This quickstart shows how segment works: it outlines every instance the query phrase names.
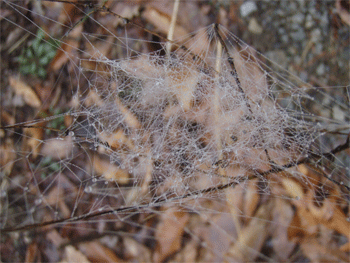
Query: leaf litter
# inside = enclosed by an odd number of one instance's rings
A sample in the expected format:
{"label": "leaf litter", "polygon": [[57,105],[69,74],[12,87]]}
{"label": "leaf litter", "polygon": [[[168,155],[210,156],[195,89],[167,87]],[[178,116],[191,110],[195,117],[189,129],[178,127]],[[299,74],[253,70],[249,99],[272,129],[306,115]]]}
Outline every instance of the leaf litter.
{"label": "leaf litter", "polygon": [[[162,262],[176,258],[191,261],[224,261],[231,259],[242,262],[268,259],[281,260],[293,259],[296,254],[295,249],[305,257],[314,262],[324,259],[330,261],[347,261],[350,228],[347,212],[348,202],[342,197],[340,187],[327,181],[320,173],[303,164],[297,168],[307,179],[295,178],[292,171],[281,176],[270,176],[269,187],[280,198],[270,198],[261,181],[254,179],[220,194],[219,200],[229,200],[229,202],[218,202],[213,198],[196,198],[182,209],[161,207],[164,211],[151,211],[143,213],[129,213],[118,215],[117,221],[109,215],[101,216],[100,223],[92,221],[90,225],[81,221],[55,229],[48,227],[42,236],[26,244],[25,259],[40,261],[44,259],[53,261],[43,242],[54,232],[57,239],[65,239],[68,244],[76,235],[89,237],[96,227],[100,227],[99,233],[114,231],[120,239],[112,248],[100,238],[90,242],[79,241],[76,246],[66,245],[61,261],[80,261],[84,262],[101,261],[151,261]],[[139,161],[148,164],[150,157],[149,149],[139,149],[129,135],[144,126],[135,110],[128,106],[128,97],[119,96],[113,99],[128,129],[113,130],[106,135],[100,134],[98,144],[84,140],[88,147],[80,146],[74,165],[60,161],[66,168],[51,173],[51,178],[56,178],[57,173],[63,174],[60,178],[60,183],[49,188],[50,180],[40,179],[40,186],[43,190],[30,188],[29,203],[40,202],[33,198],[39,193],[44,195],[51,207],[58,206],[62,217],[87,213],[97,207],[118,207],[123,204],[117,196],[130,198],[127,203],[142,204],[136,188],[135,194],[123,187],[121,193],[106,191],[101,200],[94,200],[81,192],[98,192],[100,185],[111,179],[119,185],[127,184],[129,176],[139,174],[144,180],[142,184],[146,191],[145,201],[150,198],[154,174],[164,175],[156,169],[161,166],[161,157],[145,171],[129,171],[117,162],[129,161],[128,167]],[[101,58],[114,52],[122,58],[126,47],[115,45],[113,36],[100,44],[98,38],[86,41],[84,47],[80,44],[86,35],[82,33],[87,23],[83,22],[75,27],[64,41],[48,69],[49,74],[59,75],[63,66],[68,75],[66,79],[60,77],[57,83],[51,77],[52,85],[64,87],[68,90],[86,86],[90,79],[83,79],[81,84],[76,81],[78,57],[82,58],[83,67],[92,72],[91,78],[99,78],[106,73],[106,65]],[[178,89],[170,92],[173,98],[166,107],[164,117],[171,119],[182,115],[190,121],[208,126],[217,119],[226,119],[230,123],[241,114],[224,117],[217,115],[208,120],[207,112],[212,106],[210,101],[198,102],[194,100],[199,73],[192,75],[185,72],[160,73],[160,65],[152,64],[145,68],[142,56],[121,69],[130,70],[140,68],[134,74],[134,80],[140,80],[144,78],[141,68],[145,70],[146,82],[150,72],[167,76],[170,83]],[[15,146],[22,146],[22,153],[31,153],[29,159],[36,160],[41,155],[51,156],[60,148],[72,152],[72,144],[55,146],[55,139],[49,139],[39,127],[26,129],[24,139]],[[63,24],[53,23],[60,31],[65,29],[64,23],[72,25],[79,20],[84,12],[70,4],[43,2],[43,14],[38,8],[35,13],[49,17]],[[170,22],[170,15],[160,7],[145,3],[146,9],[144,14],[136,12],[136,8],[119,2],[115,10],[124,10],[123,15],[130,19],[144,19],[161,33],[166,34],[168,29],[159,27],[164,19]],[[233,55],[240,76],[250,75],[254,79],[244,78],[242,85],[248,96],[255,102],[268,91],[260,87],[254,90],[254,83],[260,83],[265,77],[254,62],[249,67],[238,53]],[[40,109],[40,101],[33,89],[23,81],[18,85],[13,76],[9,76],[10,84],[17,94],[21,95],[28,106]],[[15,174],[21,168],[10,153],[17,152],[12,143],[7,139],[1,150],[7,161],[0,169],[7,174]],[[144,51],[150,48],[146,41],[137,41],[142,35],[140,28],[128,29],[128,45]],[[123,160],[123,156],[117,156],[113,164],[100,157],[109,153],[110,148],[122,153],[134,151],[139,153],[134,160]],[[280,165],[284,163],[285,153],[269,151],[270,156],[264,156],[261,163],[256,165],[255,169],[264,170],[271,165],[265,160],[270,158]],[[108,15],[101,15],[101,24],[106,27],[93,25],[89,29],[89,35],[116,32],[109,25]],[[93,174],[97,184],[83,188],[71,185],[87,174]],[[172,187],[176,188],[176,176],[170,174],[161,187],[153,190],[165,193]],[[256,162],[255,155],[263,155],[262,149],[240,154],[247,166]],[[83,121],[71,124],[88,138],[94,135]],[[93,88],[89,92],[90,104],[105,107],[98,100],[107,101],[101,94],[93,95]],[[16,119],[16,124],[41,115],[37,110],[33,116],[23,110],[23,114]],[[227,167],[226,174],[246,174],[246,167]],[[190,26],[187,32],[185,24],[192,24],[184,18],[179,29],[180,35],[193,31]],[[213,185],[218,179],[203,179],[203,173],[198,173],[198,181],[203,180],[202,185]],[[92,167],[88,169],[91,147],[98,149]],[[215,133],[208,133],[202,139],[205,145],[215,140]],[[220,253],[208,245],[220,242],[226,249]],[[199,13],[205,13],[206,7],[185,2]],[[42,210],[43,221],[54,220],[53,214]],[[212,163],[205,163],[200,166],[203,172],[212,172]],[[196,207],[205,207],[219,212],[201,214]],[[144,105],[152,105],[158,98],[145,96]],[[74,98],[60,98],[57,107],[62,107]],[[14,246],[11,235],[2,239],[2,253],[6,241]],[[2,182],[2,189],[7,190],[6,181],[11,182],[17,177],[10,176]],[[237,138],[248,142],[251,138],[243,132]],[[146,144],[151,138],[146,132],[140,140]],[[30,168],[36,180],[44,175],[35,173],[38,168]],[[57,152],[56,159],[64,160],[66,154]],[[17,12],[2,12],[2,17],[9,17]],[[57,33],[43,25],[51,37]],[[69,197],[63,198],[63,190],[69,188]],[[225,123],[218,129],[216,133],[224,133]],[[41,25],[39,16],[34,16],[35,24]],[[85,50],[96,56],[83,57]],[[338,241],[336,233],[340,234],[347,239]],[[54,146],[52,154],[44,149]],[[52,241],[57,250],[63,243],[58,244]],[[222,163],[217,161],[219,175]],[[25,214],[16,220],[22,221],[26,218]],[[24,259],[22,254],[11,258]],[[49,13],[54,7],[61,11]],[[227,137],[223,143],[233,143]],[[328,244],[321,240],[327,235]],[[281,250],[289,251],[284,255],[279,254]],[[190,39],[195,43],[202,37]],[[76,199],[85,206],[78,207]],[[192,116],[186,112],[191,110],[195,112]],[[271,245],[274,253],[267,252]],[[325,188],[329,192],[319,194]],[[22,194],[14,191],[13,196]],[[108,221],[115,225],[108,227]],[[145,94],[149,94],[146,85]],[[264,133],[257,132],[257,137]],[[8,214],[13,208],[8,207]],[[240,71],[248,68],[246,73]],[[175,129],[172,134],[177,137]],[[203,21],[210,19],[204,16]],[[108,142],[107,146],[100,142]],[[115,90],[119,87],[110,87]]]}

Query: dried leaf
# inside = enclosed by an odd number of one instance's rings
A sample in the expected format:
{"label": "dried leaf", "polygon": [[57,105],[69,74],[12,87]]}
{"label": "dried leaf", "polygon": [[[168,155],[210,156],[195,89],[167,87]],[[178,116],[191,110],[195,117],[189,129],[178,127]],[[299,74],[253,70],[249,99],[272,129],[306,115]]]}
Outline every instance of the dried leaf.
{"label": "dried leaf", "polygon": [[72,54],[78,49],[79,45],[79,41],[83,29],[83,25],[81,24],[77,26],[70,32],[69,37],[69,39],[64,43],[62,45],[57,51],[56,55],[55,56],[52,60],[50,64],[50,68],[54,71],[58,70],[66,63],[72,58],[76,58],[77,56],[76,54]]}
{"label": "dried leaf", "polygon": [[[322,187],[329,189],[329,197],[325,199],[321,202],[316,201],[314,195],[314,189],[309,189],[302,200],[296,200],[292,202],[297,206],[297,212],[302,222],[303,227],[308,228],[308,230],[314,232],[317,225],[321,224],[326,227],[334,230],[346,236],[350,241],[350,223],[347,219],[345,214],[339,206],[337,197],[340,196],[339,190],[336,185],[330,187],[328,180]],[[322,177],[314,171],[305,165],[301,165],[299,168],[305,175],[314,180],[319,181]]]}
{"label": "dried leaf", "polygon": [[118,257],[117,256],[114,251],[102,245],[98,242],[87,242],[79,245],[79,247],[80,251],[84,253],[88,258],[91,262],[123,262],[123,260]]}
{"label": "dried leaf", "polygon": [[167,72],[167,76],[166,80],[167,84],[175,94],[175,95],[184,111],[188,111],[191,108],[194,97],[194,93],[198,80],[198,75],[196,70],[191,70],[188,68],[182,66],[181,69],[176,68],[172,68],[172,71]]}
{"label": "dried leaf", "polygon": [[247,226],[238,233],[238,237],[236,241],[232,247],[229,251],[226,256],[231,260],[235,259],[235,262],[241,262],[254,261],[257,257],[266,239],[269,235],[268,231],[266,231],[271,214],[270,212],[274,205],[272,201],[270,201],[260,206],[256,213]]}
{"label": "dried leaf", "polygon": [[35,159],[38,155],[40,152],[41,147],[42,145],[42,141],[44,134],[44,133],[43,129],[39,128],[25,128],[24,131],[24,133],[28,136],[26,140],[24,142],[24,147],[27,151],[31,152],[33,158]]}
{"label": "dried leaf", "polygon": [[15,92],[18,96],[22,96],[25,102],[30,106],[36,108],[40,107],[42,103],[41,102],[39,98],[35,92],[32,88],[17,77],[10,76],[9,78],[9,82],[11,86],[14,90]]}
{"label": "dried leaf", "polygon": [[235,224],[235,228],[237,229],[237,233],[241,231],[241,220],[240,220],[243,214],[244,204],[243,199],[244,201],[244,191],[241,186],[237,186],[235,187],[226,189],[225,194],[227,200],[227,204],[234,222]]}
{"label": "dried leaf", "polygon": [[126,258],[131,259],[128,261],[133,262],[152,262],[152,253],[150,249],[142,244],[136,241],[135,239],[126,236],[123,238],[124,248],[125,246],[124,254]]}
{"label": "dried leaf", "polygon": [[[151,23],[156,26],[157,30],[164,34],[167,34],[170,26],[171,17],[166,14],[159,12],[157,9],[150,6],[147,6],[145,10],[142,13],[143,17]],[[174,31],[174,39],[177,39],[184,36],[188,34],[188,32],[182,27],[178,25],[176,25]]]}
{"label": "dried leaf", "polygon": [[43,146],[41,150],[41,154],[44,156],[50,157],[55,160],[60,160],[68,158],[70,158],[71,155],[72,157],[73,145],[74,147],[73,142],[72,136],[67,136],[63,138],[58,138],[47,140]]}
{"label": "dried leaf", "polygon": [[340,249],[341,251],[346,252],[350,252],[350,242],[347,242],[347,243],[341,246]]}
{"label": "dried leaf", "polygon": [[16,121],[14,120],[16,119],[4,110],[2,110],[1,113],[1,122],[2,122],[7,125],[14,125]]}
{"label": "dried leaf", "polygon": [[197,256],[197,252],[198,248],[197,247],[198,245],[196,241],[195,240],[191,240],[190,242],[186,244],[184,248],[178,253],[177,254],[174,259],[173,262],[198,262]]}
{"label": "dried leaf", "polygon": [[350,240],[350,223],[347,219],[345,213],[336,205],[330,202],[329,200],[325,199],[321,207],[316,206],[314,202],[309,199],[308,206],[309,210],[315,218],[318,223],[323,225],[330,229],[332,229],[348,237],[348,240]]}
{"label": "dried leaf", "polygon": [[[71,212],[69,208],[65,202],[65,198],[66,194],[64,191],[64,187],[57,187],[59,186],[55,187],[45,196],[45,202],[50,205],[52,206],[59,207],[61,215],[66,218],[70,216]],[[65,179],[61,179],[60,182],[63,180]]]}
{"label": "dried leaf", "polygon": [[4,143],[0,145],[0,164],[1,170],[5,175],[9,175],[11,172],[14,165],[14,161],[16,157],[16,152],[14,148],[13,141],[11,138],[6,138]]}
{"label": "dried leaf", "polygon": [[350,14],[349,10],[347,10],[343,7],[341,2],[342,2],[341,0],[337,0],[336,3],[336,11],[343,22],[346,23],[349,27],[350,25]]}
{"label": "dried leaf", "polygon": [[118,97],[116,97],[115,102],[118,107],[118,108],[123,116],[125,121],[130,128],[137,129],[141,127],[141,125],[139,121],[135,115],[127,108],[124,106]]}
{"label": "dried leaf", "polygon": [[97,155],[94,156],[93,166],[96,173],[102,176],[107,180],[112,180],[118,183],[119,184],[127,184],[129,181],[129,177],[128,172],[122,169],[120,169],[118,165],[113,164],[106,160],[104,160]]}
{"label": "dried leaf", "polygon": [[252,101],[261,101],[266,103],[270,102],[266,98],[269,90],[267,82],[266,77],[262,71],[258,66],[258,64],[255,58],[255,52],[252,48],[247,48],[241,51],[235,50],[233,56],[239,77],[241,82],[242,88],[247,96]]}
{"label": "dried leaf", "polygon": [[38,262],[38,257],[37,259],[39,252],[38,247],[36,243],[34,242],[32,242],[27,248],[26,252],[25,261],[26,262]]}
{"label": "dried leaf", "polygon": [[304,255],[306,255],[311,261],[312,262],[349,262],[349,256],[345,253],[337,249],[333,249],[329,247],[321,245],[317,240],[316,237],[308,237],[310,238],[305,238],[300,245]]}
{"label": "dried leaf", "polygon": [[[200,255],[203,253],[200,251],[194,251],[191,253],[198,253],[200,257],[197,261],[216,262],[223,262],[225,254],[232,245],[232,241],[236,239],[238,234],[238,230],[235,226],[233,221],[231,215],[225,212],[220,213],[201,215],[200,214],[200,218],[194,217],[190,218],[189,229],[192,225],[193,230],[191,229],[194,234],[200,239],[204,241],[206,245],[206,247],[210,248],[205,255]],[[202,245],[197,243],[198,248]],[[210,224],[205,223],[210,221]]]}
{"label": "dried leaf", "polygon": [[90,263],[90,262],[86,256],[81,252],[73,247],[73,246],[70,245],[65,247],[65,253],[64,260],[61,262],[73,262],[86,263]]}
{"label": "dried leaf", "polygon": [[258,192],[258,188],[257,183],[258,183],[258,179],[254,179],[249,181],[246,188],[245,193],[244,199],[245,199],[243,210],[245,216],[248,218],[254,217],[253,216],[259,203],[260,199]]}
{"label": "dried leaf", "polygon": [[283,178],[282,181],[282,183],[285,189],[291,198],[298,199],[302,199],[304,198],[304,194],[302,186],[296,181],[292,179],[288,178]]}
{"label": "dried leaf", "polygon": [[106,40],[102,41],[95,41],[93,45],[90,45],[86,47],[86,52],[92,56],[88,59],[93,61],[95,60],[97,61],[101,59],[102,58],[107,57],[111,49],[114,45],[113,44],[114,40],[114,36],[108,36]]}
{"label": "dried leaf", "polygon": [[296,245],[296,243],[289,240],[287,231],[289,226],[292,221],[294,216],[294,212],[292,207],[290,203],[282,199],[275,199],[275,204],[273,208],[272,214],[273,218],[272,221],[274,222],[273,226],[272,235],[272,243],[274,251],[278,256],[278,259],[282,261],[287,261],[290,255],[294,249]]}
{"label": "dried leaf", "polygon": [[[135,17],[139,16],[140,12],[140,6],[134,2],[130,2],[130,3],[122,1],[123,2],[117,2],[117,4],[113,7],[112,11],[119,14],[122,17],[126,18],[130,20]],[[113,28],[117,28],[120,25],[124,26],[123,21],[120,19],[114,19],[111,22],[109,18],[107,22],[109,24],[113,23],[112,24]],[[109,4],[114,2],[115,4],[115,1],[109,1],[111,2],[107,2],[106,6],[110,5]],[[127,5],[131,3],[133,5],[129,6],[131,5]]]}
{"label": "dried leaf", "polygon": [[156,240],[158,241],[154,255],[154,262],[163,262],[166,258],[179,250],[181,246],[182,236],[184,232],[184,228],[186,224],[189,219],[188,213],[176,211],[175,208],[170,208],[163,213],[161,217],[161,221],[157,227],[156,234]]}

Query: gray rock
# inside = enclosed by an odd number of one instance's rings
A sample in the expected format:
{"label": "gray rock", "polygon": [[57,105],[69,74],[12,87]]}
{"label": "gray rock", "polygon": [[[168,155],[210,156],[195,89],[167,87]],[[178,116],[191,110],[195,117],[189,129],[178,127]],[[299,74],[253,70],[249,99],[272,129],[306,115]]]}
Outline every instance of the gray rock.
{"label": "gray rock", "polygon": [[297,30],[297,31],[290,34],[291,37],[296,41],[300,41],[306,38],[306,35],[303,29],[299,28],[299,30]]}
{"label": "gray rock", "polygon": [[304,18],[305,18],[303,14],[299,13],[298,13],[293,16],[292,17],[292,22],[294,23],[301,24],[303,22]]}
{"label": "gray rock", "polygon": [[246,1],[248,2],[244,2],[240,7],[240,13],[242,17],[244,17],[248,16],[252,13],[256,11],[257,11],[257,7],[255,2],[251,1]]}
{"label": "gray rock", "polygon": [[320,64],[317,68],[316,71],[317,75],[319,75],[320,76],[325,74],[326,68],[324,64]]}

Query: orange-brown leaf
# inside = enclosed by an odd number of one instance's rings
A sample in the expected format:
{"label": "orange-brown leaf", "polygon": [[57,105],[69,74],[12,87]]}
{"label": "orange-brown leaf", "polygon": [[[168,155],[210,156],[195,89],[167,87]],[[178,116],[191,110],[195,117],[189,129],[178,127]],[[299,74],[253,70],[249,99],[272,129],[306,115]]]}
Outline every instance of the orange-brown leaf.
{"label": "orange-brown leaf", "polygon": [[163,262],[166,258],[174,253],[179,250],[181,246],[181,242],[184,231],[184,227],[189,219],[188,213],[184,212],[175,211],[175,209],[169,209],[162,214],[161,221],[157,228],[156,233],[156,238],[158,241],[156,249],[154,256],[154,262]]}

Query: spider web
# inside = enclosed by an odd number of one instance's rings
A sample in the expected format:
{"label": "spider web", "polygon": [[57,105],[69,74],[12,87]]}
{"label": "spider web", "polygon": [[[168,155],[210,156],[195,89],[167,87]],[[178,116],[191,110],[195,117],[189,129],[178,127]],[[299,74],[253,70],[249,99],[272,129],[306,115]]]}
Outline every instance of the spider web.
{"label": "spider web", "polygon": [[[5,2],[6,8],[16,12],[19,18],[2,16],[4,22],[31,34],[44,25],[58,28],[57,35],[47,35],[47,39],[59,40],[60,46],[50,67],[58,66],[56,86],[49,89],[46,100],[60,92],[56,107],[65,109],[65,113],[55,113],[48,117],[49,106],[43,103],[38,107],[29,109],[25,118],[6,123],[1,142],[3,160],[1,164],[1,226],[4,244],[7,231],[13,239],[22,240],[13,231],[40,233],[45,230],[44,240],[61,245],[66,242],[51,238],[54,232],[77,244],[83,240],[100,238],[101,242],[124,260],[163,261],[177,251],[194,249],[194,261],[241,261],[281,259],[277,251],[268,252],[268,239],[274,244],[282,239],[290,248],[290,253],[305,241],[301,238],[323,233],[322,226],[330,227],[323,220],[340,225],[331,227],[333,244],[343,245],[347,237],[349,180],[348,156],[349,132],[348,116],[341,120],[327,117],[324,112],[332,112],[334,103],[345,112],[349,110],[348,99],[344,101],[332,97],[328,90],[310,86],[272,62],[221,26],[212,25],[182,37],[172,44],[172,54],[165,53],[165,42],[137,38],[141,30],[125,18],[126,26],[109,25],[111,19],[121,21],[111,12],[90,13],[90,8],[59,3],[46,6],[70,14],[66,17],[76,20],[68,23],[53,15],[35,8],[29,10],[23,7],[21,2]],[[18,76],[8,75],[10,85],[2,93],[2,99],[20,84]],[[80,16],[89,15],[88,21],[78,23],[67,6],[73,6]],[[2,103],[2,114],[13,114],[11,103]],[[127,246],[143,249],[145,255],[135,254]],[[192,261],[178,252],[176,260]],[[349,96],[349,87],[335,87]],[[26,234],[29,243],[39,239]],[[170,236],[175,240],[171,245],[164,241]],[[275,234],[273,229],[284,230],[283,234]],[[76,248],[84,252],[84,242]],[[124,250],[117,250],[117,244],[124,246]],[[22,19],[31,25],[24,28]],[[66,254],[71,245],[65,244]],[[289,215],[287,219],[281,218],[284,213]],[[324,98],[332,102],[325,105]]]}

